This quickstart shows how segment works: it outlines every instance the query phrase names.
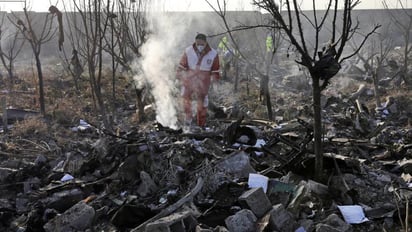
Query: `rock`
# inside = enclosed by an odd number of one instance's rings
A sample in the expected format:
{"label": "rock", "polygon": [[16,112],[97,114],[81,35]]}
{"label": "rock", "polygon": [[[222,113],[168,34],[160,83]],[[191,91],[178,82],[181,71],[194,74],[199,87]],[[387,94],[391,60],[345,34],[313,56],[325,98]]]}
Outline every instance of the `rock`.
{"label": "rock", "polygon": [[216,165],[216,168],[226,173],[227,174],[231,175],[235,178],[247,178],[249,175],[249,173],[256,173],[256,172],[250,164],[250,158],[248,154],[242,151],[240,152],[235,152],[233,153],[223,160]]}
{"label": "rock", "polygon": [[34,162],[34,165],[40,167],[46,164],[48,160],[47,157],[46,157],[43,155],[38,155]]}
{"label": "rock", "polygon": [[294,191],[294,196],[293,198],[287,207],[292,213],[297,214],[301,211],[302,203],[302,202],[310,196],[310,192],[306,184],[302,184],[303,182],[297,186],[295,192]]}
{"label": "rock", "polygon": [[0,183],[2,183],[6,182],[7,179],[9,175],[13,174],[13,173],[18,170],[15,170],[10,168],[6,168],[0,167]]}
{"label": "rock", "polygon": [[256,217],[251,210],[245,209],[239,211],[234,215],[230,216],[225,219],[225,223],[227,227],[230,232],[255,232],[256,230],[256,225],[257,219]]}
{"label": "rock", "polygon": [[22,213],[26,213],[28,210],[28,206],[29,200],[27,198],[23,197],[17,197],[15,201],[15,204],[17,213],[22,214]]}
{"label": "rock", "polygon": [[271,229],[273,230],[284,231],[286,232],[291,231],[296,231],[294,230],[298,228],[298,225],[294,217],[290,212],[286,210],[282,204],[278,204],[274,206],[273,207],[269,214],[270,214],[269,224]]}
{"label": "rock", "polygon": [[118,172],[119,179],[127,183],[138,180],[137,177],[139,176],[138,163],[139,165],[138,155],[129,155],[124,161],[124,162],[119,165]]}
{"label": "rock", "polygon": [[353,230],[351,225],[346,223],[346,222],[337,215],[336,214],[332,214],[330,215],[320,223],[316,225],[316,232],[352,232]]}
{"label": "rock", "polygon": [[143,171],[141,171],[140,174],[141,183],[140,184],[137,191],[138,191],[139,196],[144,197],[145,197],[154,192],[158,189],[158,188],[153,180],[149,174]]}
{"label": "rock", "polygon": [[84,196],[83,192],[79,189],[75,188],[76,189],[72,189],[54,193],[51,197],[46,198],[41,200],[46,204],[47,209],[48,208],[52,208],[57,210],[60,212],[62,212],[66,210],[71,207],[84,198]]}
{"label": "rock", "polygon": [[256,216],[258,218],[259,218],[265,215],[272,207],[271,203],[261,187],[257,188],[253,188],[243,193],[239,198],[239,200],[240,204],[244,206],[244,208],[250,209]]}
{"label": "rock", "polygon": [[318,182],[312,180],[308,180],[307,185],[310,191],[316,194],[317,195],[324,196],[329,194],[329,191],[328,186],[325,185]]}
{"label": "rock", "polygon": [[95,214],[94,208],[88,205],[82,201],[81,201],[75,205],[62,214],[57,216],[45,224],[44,227],[45,231],[48,232],[62,231],[69,232],[84,231],[92,226]]}

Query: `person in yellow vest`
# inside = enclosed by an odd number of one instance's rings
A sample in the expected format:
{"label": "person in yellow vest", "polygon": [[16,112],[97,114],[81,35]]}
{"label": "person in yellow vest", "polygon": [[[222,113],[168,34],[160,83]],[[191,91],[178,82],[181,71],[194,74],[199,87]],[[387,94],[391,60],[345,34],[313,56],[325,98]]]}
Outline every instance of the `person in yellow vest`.
{"label": "person in yellow vest", "polygon": [[274,44],[274,38],[272,34],[270,32],[266,37],[266,59],[265,57],[266,63],[265,61],[267,70],[273,62],[276,63],[277,63],[275,54],[274,53],[275,49]]}
{"label": "person in yellow vest", "polygon": [[222,68],[223,66],[222,73],[222,78],[223,80],[227,80],[227,74],[230,69],[231,65],[232,56],[233,56],[231,49],[228,42],[227,36],[224,36],[220,41],[217,49],[219,53],[221,65]]}
{"label": "person in yellow vest", "polygon": [[271,34],[268,34],[266,38],[266,52],[271,53],[274,51],[273,46],[274,48],[273,43],[273,38]]}
{"label": "person in yellow vest", "polygon": [[227,36],[226,36],[222,37],[222,38],[218,45],[218,49],[219,53],[224,54],[228,49],[228,43]]}

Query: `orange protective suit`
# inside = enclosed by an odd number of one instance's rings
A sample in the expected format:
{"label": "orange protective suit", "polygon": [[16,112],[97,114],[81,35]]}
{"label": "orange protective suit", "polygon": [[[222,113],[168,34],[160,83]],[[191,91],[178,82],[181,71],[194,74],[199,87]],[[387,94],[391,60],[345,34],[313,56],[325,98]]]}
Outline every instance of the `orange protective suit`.
{"label": "orange protective suit", "polygon": [[204,127],[206,123],[208,100],[208,92],[212,79],[216,80],[220,79],[219,68],[219,60],[218,53],[208,45],[204,48],[202,52],[199,52],[194,44],[185,49],[185,51],[179,63],[177,74],[178,78],[182,81],[182,89],[181,94],[183,98],[183,103],[186,121],[190,122],[192,118],[192,110],[191,106],[192,96],[196,96],[197,106],[197,116],[196,121],[198,126]]}

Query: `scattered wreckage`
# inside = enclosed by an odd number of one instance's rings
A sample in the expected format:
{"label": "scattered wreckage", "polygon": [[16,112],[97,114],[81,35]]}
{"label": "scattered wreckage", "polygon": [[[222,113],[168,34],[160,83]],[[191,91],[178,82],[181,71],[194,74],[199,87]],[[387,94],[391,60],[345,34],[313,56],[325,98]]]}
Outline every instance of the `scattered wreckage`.
{"label": "scattered wreckage", "polygon": [[[0,144],[0,231],[7,231],[195,231],[199,232],[216,231],[291,231],[295,232],[358,231],[408,231],[410,218],[409,203],[412,191],[412,132],[410,119],[412,114],[410,99],[400,96],[389,97],[383,105],[372,109],[365,104],[364,99],[371,98],[373,90],[362,84],[358,90],[348,97],[329,88],[322,100],[324,132],[323,142],[324,156],[324,174],[322,179],[314,179],[313,131],[311,119],[310,101],[306,98],[294,107],[284,103],[295,104],[280,93],[276,96],[277,112],[275,121],[256,119],[247,114],[231,114],[231,121],[226,117],[226,113],[216,107],[214,114],[225,115],[224,119],[211,119],[208,129],[187,131],[165,127],[159,123],[145,124],[118,130],[114,133],[102,130],[84,120],[70,130],[72,134],[59,131],[53,133],[67,138],[65,145],[59,144],[51,134],[11,140],[5,132]],[[27,113],[17,110],[11,110],[6,113],[12,118],[21,119]],[[284,81],[300,81],[304,78],[284,78]],[[290,89],[289,95],[300,94],[298,89]],[[239,104],[231,110],[239,110]]]}
{"label": "scattered wreckage", "polygon": [[[234,121],[222,120],[206,130],[198,132],[186,132],[165,127],[158,123],[113,134],[97,129],[83,120],[73,131],[85,139],[70,144],[71,150],[47,149],[31,159],[17,159],[19,154],[12,154],[2,148],[0,168],[0,214],[2,231],[233,231],[355,231],[400,230],[408,227],[410,189],[405,178],[412,171],[410,163],[406,162],[411,150],[412,130],[401,131],[385,124],[360,123],[366,114],[350,107],[349,111],[363,116],[331,114],[326,123],[328,133],[324,142],[325,180],[314,181],[313,176],[314,158],[312,148],[313,129],[308,119],[298,118],[279,124],[270,121],[240,118]],[[333,108],[342,103],[331,97],[325,107],[333,112]],[[364,133],[366,139],[357,139],[343,136],[351,133]],[[403,164],[389,159],[390,155],[405,157]],[[385,140],[396,141],[392,147]]]}

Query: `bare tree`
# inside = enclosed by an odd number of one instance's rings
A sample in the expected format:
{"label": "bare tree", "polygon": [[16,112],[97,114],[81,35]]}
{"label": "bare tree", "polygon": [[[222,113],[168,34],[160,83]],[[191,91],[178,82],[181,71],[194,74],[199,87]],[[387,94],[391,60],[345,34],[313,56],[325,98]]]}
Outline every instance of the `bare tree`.
{"label": "bare tree", "polygon": [[[356,54],[359,59],[363,62],[364,71],[367,75],[371,76],[374,88],[376,106],[380,108],[381,104],[379,89],[379,83],[385,73],[384,68],[387,63],[390,52],[393,48],[393,39],[389,35],[389,30],[390,26],[386,27],[384,32],[378,33],[369,41],[368,46],[364,46],[362,50]],[[358,47],[353,40],[351,46],[355,51]]]}
{"label": "bare tree", "polygon": [[[276,53],[278,47],[282,41],[280,35],[278,28],[269,28],[272,32],[273,40],[273,49],[271,54],[265,53],[266,49],[251,49],[255,52],[249,53],[252,46],[258,44],[265,44],[265,41],[260,41],[259,38],[252,39],[248,38],[246,43],[242,44],[239,38],[243,31],[248,30],[248,31],[252,30],[255,36],[262,35],[262,32],[256,30],[269,27],[263,23],[263,18],[256,20],[262,23],[258,25],[248,25],[240,23],[232,27],[228,19],[227,8],[227,0],[217,1],[217,7],[214,7],[209,0],[205,0],[209,5],[217,14],[222,20],[224,28],[226,29],[226,33],[229,35],[230,41],[233,47],[235,72],[234,89],[237,92],[239,77],[239,61],[241,59],[247,63],[247,67],[254,70],[260,78],[260,96],[266,105],[269,120],[273,120],[273,113],[270,93],[269,88],[269,69],[270,65],[273,61],[274,54]],[[252,61],[259,57],[261,66]],[[265,39],[267,37],[261,37]]]}
{"label": "bare tree", "polygon": [[411,39],[412,23],[412,14],[410,10],[406,9],[402,1],[401,0],[397,0],[402,9],[394,11],[395,10],[390,10],[386,0],[382,2],[394,24],[396,29],[401,33],[403,41],[403,49],[402,53],[403,59],[399,74],[402,78],[407,86],[410,87],[412,86],[412,76],[408,76],[409,56],[412,51]]}
{"label": "bare tree", "polygon": [[[110,20],[111,29],[106,37],[105,36],[107,46],[104,47],[105,51],[110,54],[112,61],[112,91],[113,101],[115,101],[116,92],[115,91],[115,79],[116,81],[115,73],[118,66],[120,65],[123,71],[132,71],[131,66],[134,59],[141,57],[141,47],[147,39],[147,22],[145,16],[147,2],[142,0],[131,2],[122,0],[114,1],[111,6],[107,6],[107,16]],[[140,113],[139,118],[140,121],[144,120],[143,108],[144,108],[142,93],[143,95],[143,89],[138,88],[134,85],[137,99],[137,105]],[[130,75],[127,75],[131,78],[130,82],[134,84],[134,81]]]}
{"label": "bare tree", "polygon": [[[116,96],[116,77],[119,66],[121,66],[123,71],[132,71],[131,66],[134,59],[140,57],[140,48],[146,40],[146,31],[145,8],[148,3],[142,0],[138,1],[114,0],[98,1],[84,0],[82,1],[73,1],[71,3],[64,3],[65,15],[65,35],[72,48],[73,52],[71,60],[67,57],[63,48],[63,60],[70,71],[74,77],[76,86],[81,73],[83,70],[83,63],[85,63],[84,68],[87,73],[83,76],[88,78],[95,108],[100,114],[106,117],[105,124],[109,123],[106,116],[107,109],[105,103],[110,99],[106,98],[111,96],[114,104]],[[102,86],[102,79],[104,74],[102,69],[105,55],[108,55],[111,60],[112,88],[111,95],[102,95],[102,89],[110,86]],[[138,95],[143,90],[136,90]],[[67,11],[72,8],[76,11]],[[132,77],[129,72],[126,76]]]}
{"label": "bare tree", "polygon": [[103,14],[106,6],[111,4],[111,0],[107,0],[105,3],[101,1],[83,0],[85,1],[73,1],[75,11],[72,15],[73,19],[68,20],[72,22],[73,30],[69,35],[72,41],[73,49],[77,48],[78,54],[86,60],[88,75],[88,79],[93,99],[94,107],[97,111],[103,117],[103,121],[106,128],[110,128],[110,124],[105,103],[105,100],[102,92],[103,64],[103,55],[105,43],[105,35],[110,26],[109,20],[110,19]]}
{"label": "bare tree", "polygon": [[[319,13],[315,0],[312,1],[312,10],[307,12],[302,10],[297,0],[289,0],[281,1],[282,5],[277,4],[272,0],[254,0],[253,4],[262,9],[267,11],[271,16],[273,22],[277,22],[272,27],[277,27],[285,33],[290,42],[296,49],[300,57],[296,62],[308,69],[312,80],[312,90],[314,121],[314,150],[316,158],[315,167],[315,173],[317,178],[321,178],[323,171],[322,129],[321,104],[321,93],[327,86],[333,76],[335,76],[340,69],[340,63],[356,54],[364,44],[367,38],[379,28],[379,25],[374,26],[369,33],[365,35],[357,50],[351,54],[344,56],[344,50],[348,41],[352,39],[355,34],[359,29],[359,22],[354,23],[352,19],[352,10],[359,4],[360,0],[343,0],[343,10],[338,8],[338,0],[330,0],[325,11]],[[329,45],[322,48],[320,37],[328,34]],[[304,32],[304,27],[309,27],[315,32],[312,36]],[[284,14],[281,10],[281,6],[286,8]],[[307,14],[311,12],[311,17]]]}
{"label": "bare tree", "polygon": [[114,20],[114,30],[115,44],[117,48],[112,54],[120,65],[127,70],[131,70],[131,64],[135,58],[141,57],[141,48],[146,41],[148,36],[146,16],[147,6],[147,2],[143,0],[133,1],[117,0],[117,16]]}
{"label": "bare tree", "polygon": [[64,15],[65,23],[60,27],[59,25],[60,30],[62,30],[60,34],[66,35],[67,41],[70,45],[71,49],[71,55],[69,58],[64,46],[63,46],[59,55],[61,59],[64,64],[64,68],[73,78],[73,80],[76,91],[80,92],[80,87],[79,83],[81,76],[84,71],[84,64],[82,54],[79,54],[78,50],[82,47],[81,45],[83,40],[80,39],[83,34],[81,27],[81,20],[78,13],[75,11],[73,11],[70,2],[63,2],[63,11],[65,12],[62,16],[62,22]]}
{"label": "bare tree", "polygon": [[31,47],[35,59],[39,84],[39,94],[40,110],[42,115],[45,115],[45,105],[43,77],[42,66],[40,56],[42,45],[50,41],[53,37],[56,31],[53,27],[52,14],[47,13],[41,26],[39,31],[35,31],[36,25],[35,20],[31,13],[26,9],[26,2],[23,11],[23,19],[21,19],[13,12],[14,20],[10,18],[9,19],[18,29],[22,33],[24,37],[29,43]]}
{"label": "bare tree", "polygon": [[14,65],[16,58],[21,51],[25,42],[25,40],[21,37],[21,33],[17,30],[12,33],[11,28],[6,28],[6,31],[4,26],[5,14],[3,14],[1,18],[0,25],[0,59],[4,68],[5,68],[8,74],[9,79],[10,83],[10,87],[13,82],[14,76]]}
{"label": "bare tree", "polygon": [[[117,28],[116,34],[120,39],[121,43],[119,43],[119,53],[118,60],[124,61],[120,63],[129,71],[133,70],[130,67],[132,61],[136,58],[141,57],[141,48],[146,41],[149,33],[148,30],[148,25],[145,13],[147,10],[147,2],[143,0],[139,0],[137,1],[132,1],[131,5],[128,8],[127,4],[120,1],[119,8],[120,15]],[[144,92],[148,89],[146,85],[137,86],[135,81],[132,78],[131,82],[135,90],[137,107],[139,114],[139,121],[144,121],[146,117],[144,113]],[[125,9],[130,9],[129,11],[125,11]]]}

